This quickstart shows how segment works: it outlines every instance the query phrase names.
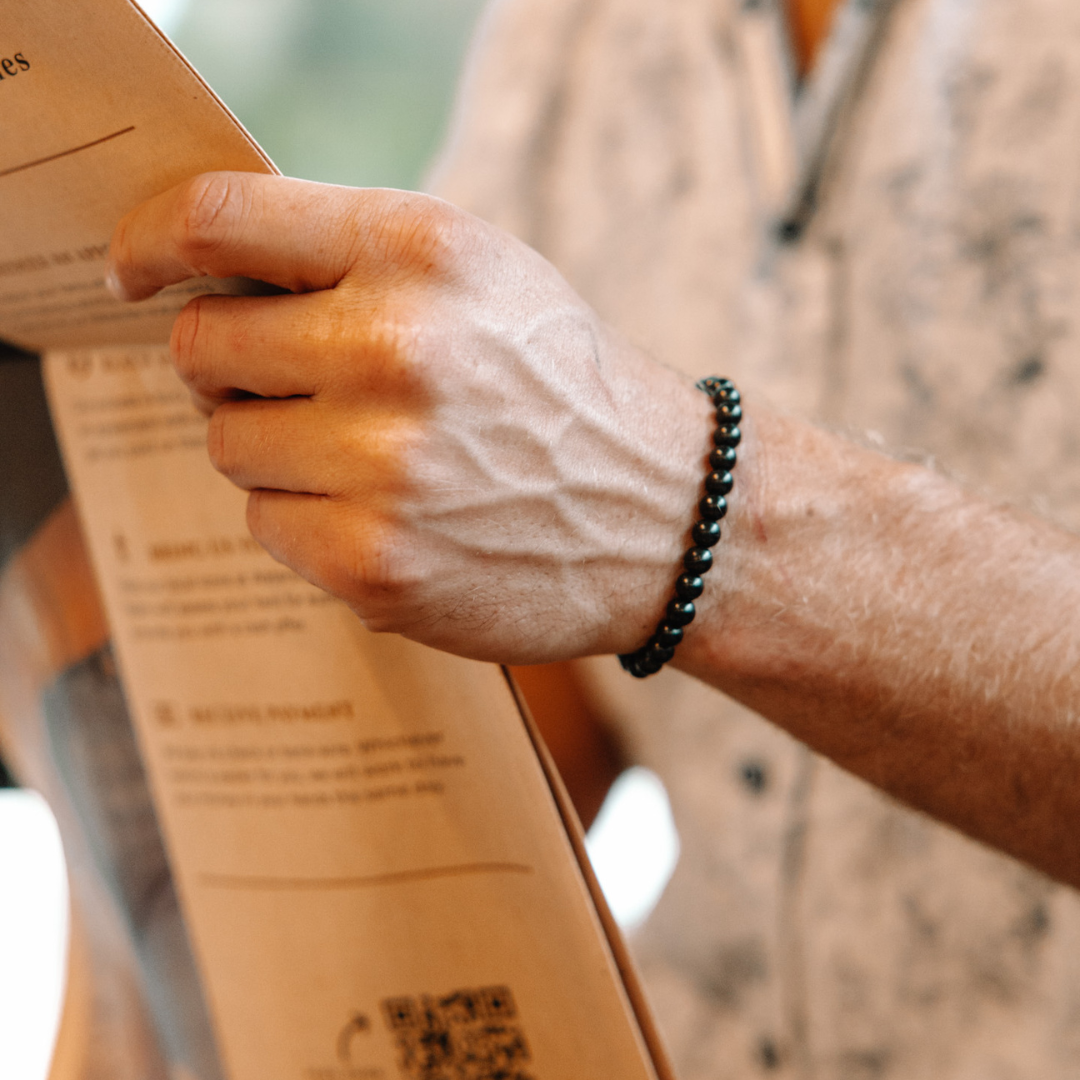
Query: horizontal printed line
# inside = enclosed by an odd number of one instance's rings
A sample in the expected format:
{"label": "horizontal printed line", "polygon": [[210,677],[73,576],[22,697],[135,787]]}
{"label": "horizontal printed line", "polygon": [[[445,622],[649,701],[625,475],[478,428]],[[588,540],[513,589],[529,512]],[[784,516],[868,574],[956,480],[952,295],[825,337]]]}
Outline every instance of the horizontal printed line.
{"label": "horizontal printed line", "polygon": [[450,877],[491,874],[533,874],[534,868],[526,864],[494,862],[456,865],[357,877],[325,878],[287,878],[213,874],[200,874],[200,884],[213,888],[266,891],[303,890],[322,891],[364,888],[375,886],[401,884]]}
{"label": "horizontal printed line", "polygon": [[70,156],[110,141],[135,130],[135,125],[126,128],[79,146],[23,164],[5,169],[0,171],[0,179],[65,157]]}

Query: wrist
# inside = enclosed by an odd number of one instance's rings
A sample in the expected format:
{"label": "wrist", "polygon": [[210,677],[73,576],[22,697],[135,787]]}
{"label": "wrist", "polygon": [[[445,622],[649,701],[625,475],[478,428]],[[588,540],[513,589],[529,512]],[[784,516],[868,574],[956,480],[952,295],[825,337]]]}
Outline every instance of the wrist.
{"label": "wrist", "polygon": [[747,405],[737,487],[724,540],[695,635],[689,635],[675,662],[682,669],[722,689],[771,716],[819,697],[824,700],[866,684],[867,657],[873,652],[874,627],[891,625],[890,603],[899,595],[897,582],[911,570],[900,554],[899,541],[914,508],[928,509],[946,483],[925,469],[899,462],[799,420],[778,414],[752,401]]}
{"label": "wrist", "polygon": [[751,399],[745,409],[737,491],[732,497],[725,535],[696,629],[677,661],[678,667],[707,680],[772,680],[782,667],[800,667],[807,648],[806,622],[812,618],[812,595],[821,585],[822,560],[845,529],[850,495],[843,479],[852,462],[844,460],[849,445],[809,425],[773,412]]}
{"label": "wrist", "polygon": [[[599,593],[597,611],[605,611],[600,646],[594,652],[625,654],[637,650],[646,642],[671,599],[673,583],[681,571],[695,521],[715,425],[714,411],[709,399],[690,380],[635,349],[628,349],[607,369],[615,373],[607,387],[617,410],[627,418],[623,428],[633,433],[634,447],[620,457],[629,468],[609,488],[617,497],[618,512],[622,520],[614,534],[610,552],[610,566],[618,569],[618,578],[600,573],[593,580]],[[617,600],[610,594],[614,585]]]}

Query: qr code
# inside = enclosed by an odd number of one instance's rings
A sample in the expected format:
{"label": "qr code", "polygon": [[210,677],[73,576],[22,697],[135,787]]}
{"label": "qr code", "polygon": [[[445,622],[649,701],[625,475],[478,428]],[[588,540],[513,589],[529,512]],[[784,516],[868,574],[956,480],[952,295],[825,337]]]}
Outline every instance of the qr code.
{"label": "qr code", "polygon": [[525,1067],[530,1062],[530,1052],[523,1032],[517,1024],[517,1009],[509,987],[495,986],[471,990],[459,990],[444,996],[397,997],[382,1002],[384,1018],[395,1039],[402,1075],[409,1080],[535,1080]]}

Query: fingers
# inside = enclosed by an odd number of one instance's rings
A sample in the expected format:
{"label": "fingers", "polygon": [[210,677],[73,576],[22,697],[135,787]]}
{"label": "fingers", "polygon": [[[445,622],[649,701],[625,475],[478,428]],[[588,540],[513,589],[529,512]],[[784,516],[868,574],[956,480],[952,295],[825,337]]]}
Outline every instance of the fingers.
{"label": "fingers", "polygon": [[376,401],[368,406],[336,407],[304,398],[281,400],[256,399],[226,403],[215,409],[206,438],[212,464],[237,486],[247,490],[261,488],[350,499],[355,505],[375,506],[407,488],[409,455],[420,439],[419,428],[410,424],[392,407]]}
{"label": "fingers", "polygon": [[350,215],[350,194],[346,189],[254,174],[221,172],[205,174],[147,201],[122,219],[115,232],[110,252],[110,285],[125,299],[146,298],[165,286],[196,276],[245,276],[267,281],[296,292],[331,287],[346,273],[350,260],[350,246],[340,230],[340,220]]}
{"label": "fingers", "polygon": [[356,403],[360,408],[368,397],[405,404],[423,393],[418,375],[417,332],[407,308],[399,313],[356,296],[344,297],[334,291],[311,294],[253,298],[208,296],[190,302],[175,322],[171,343],[173,362],[200,406],[208,413],[221,403],[249,396],[280,399],[304,396]]}
{"label": "fingers", "polygon": [[[247,523],[252,536],[278,561],[286,565],[311,583],[331,592],[333,584],[340,584],[340,576],[335,567],[336,560],[340,558],[342,545],[336,530],[342,523],[332,501],[321,495],[274,490],[256,489],[249,495],[247,507]],[[357,528],[356,521],[349,521],[349,528]],[[306,538],[304,543],[298,543],[298,536]]]}
{"label": "fingers", "polygon": [[338,455],[328,448],[323,411],[308,398],[281,401],[257,399],[224,404],[214,411],[207,434],[207,448],[213,466],[237,486],[246,490],[262,488],[318,495],[340,494],[341,463]]}
{"label": "fingers", "polygon": [[142,204],[120,221],[111,243],[109,285],[120,298],[134,300],[148,297],[164,287],[195,276],[249,276],[299,293],[332,288],[357,266],[370,276],[401,265],[435,267],[452,248],[454,224],[462,215],[437,199],[405,192],[352,189],[264,175],[223,172],[202,175]]}
{"label": "fingers", "polygon": [[171,339],[172,356],[178,372],[201,404],[211,409],[218,403],[248,394],[272,399],[316,394],[323,388],[326,375],[325,358],[334,345],[320,293],[312,295],[253,298],[208,296],[191,301],[176,320]]}

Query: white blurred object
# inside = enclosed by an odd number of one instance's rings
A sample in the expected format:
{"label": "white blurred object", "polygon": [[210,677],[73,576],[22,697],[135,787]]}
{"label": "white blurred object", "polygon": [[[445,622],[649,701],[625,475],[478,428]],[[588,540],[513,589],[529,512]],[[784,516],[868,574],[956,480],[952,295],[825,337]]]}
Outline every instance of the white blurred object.
{"label": "white blurred object", "polygon": [[0,1024],[0,1072],[5,1080],[46,1080],[62,1006],[68,931],[68,896],[62,849],[55,821],[44,800],[35,794],[21,791],[0,791]]}
{"label": "white blurred object", "polygon": [[166,33],[171,33],[181,19],[188,4],[188,0],[138,0],[140,5],[148,16]]}
{"label": "white blurred object", "polygon": [[675,868],[679,854],[679,842],[666,792],[660,779],[648,769],[634,767],[622,774],[612,787],[586,839],[588,854],[616,921],[625,929],[632,929],[644,921],[657,903]]}

